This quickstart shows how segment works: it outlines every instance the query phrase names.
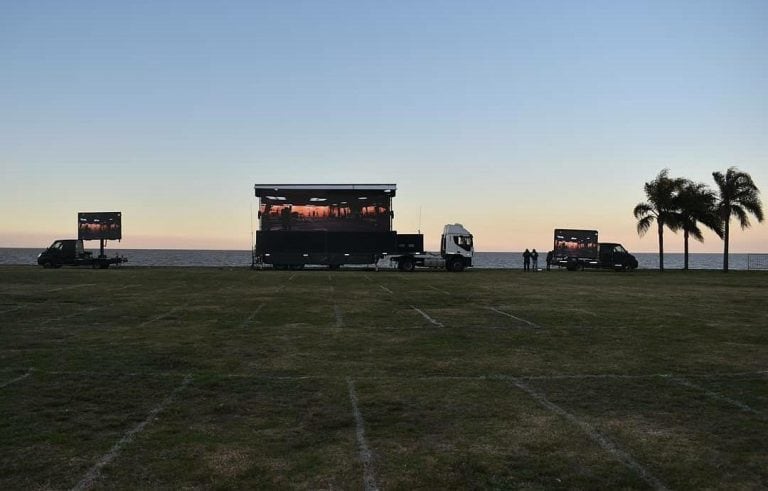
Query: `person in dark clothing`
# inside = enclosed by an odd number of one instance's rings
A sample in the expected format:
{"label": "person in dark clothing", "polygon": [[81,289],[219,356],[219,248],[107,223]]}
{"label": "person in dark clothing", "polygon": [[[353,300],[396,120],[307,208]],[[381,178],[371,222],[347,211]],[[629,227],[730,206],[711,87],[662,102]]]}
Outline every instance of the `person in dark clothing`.
{"label": "person in dark clothing", "polygon": [[550,271],[551,265],[553,258],[553,251],[550,250],[547,254],[546,259],[546,270],[549,271]]}
{"label": "person in dark clothing", "polygon": [[523,254],[524,266],[524,271],[530,271],[531,252],[526,248]]}
{"label": "person in dark clothing", "polygon": [[531,251],[532,267],[534,272],[538,271],[538,257],[539,255],[535,248]]}

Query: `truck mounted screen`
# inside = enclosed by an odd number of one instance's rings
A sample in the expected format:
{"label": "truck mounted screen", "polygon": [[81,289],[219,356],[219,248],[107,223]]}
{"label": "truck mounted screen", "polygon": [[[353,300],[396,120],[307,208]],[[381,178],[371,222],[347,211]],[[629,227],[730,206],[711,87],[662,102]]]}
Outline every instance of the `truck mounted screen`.
{"label": "truck mounted screen", "polygon": [[278,190],[271,194],[260,194],[259,217],[261,231],[303,231],[350,232],[387,232],[391,230],[391,194],[378,190]]}
{"label": "truck mounted screen", "polygon": [[78,214],[78,239],[83,240],[99,240],[103,239],[110,240],[121,240],[121,212],[82,212]]}
{"label": "truck mounted screen", "polygon": [[554,258],[568,257],[596,258],[598,249],[598,235],[597,231],[591,230],[555,229],[554,234]]}

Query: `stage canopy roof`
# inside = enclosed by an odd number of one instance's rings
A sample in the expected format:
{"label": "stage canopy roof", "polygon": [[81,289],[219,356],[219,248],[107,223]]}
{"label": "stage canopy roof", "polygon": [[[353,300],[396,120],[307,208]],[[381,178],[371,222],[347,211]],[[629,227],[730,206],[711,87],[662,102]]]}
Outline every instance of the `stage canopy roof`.
{"label": "stage canopy roof", "polygon": [[379,202],[384,198],[393,198],[396,193],[396,184],[256,184],[254,188],[256,196],[264,202],[278,204],[309,205],[320,205],[337,204],[348,199],[356,199],[362,206],[366,201]]}

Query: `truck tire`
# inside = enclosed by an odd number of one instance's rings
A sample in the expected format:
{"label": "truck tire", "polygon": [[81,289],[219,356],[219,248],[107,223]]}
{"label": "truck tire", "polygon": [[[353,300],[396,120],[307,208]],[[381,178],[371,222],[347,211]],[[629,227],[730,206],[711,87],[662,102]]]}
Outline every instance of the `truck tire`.
{"label": "truck tire", "polygon": [[461,258],[452,258],[447,264],[447,269],[452,272],[460,272],[464,271],[465,267],[465,261]]}
{"label": "truck tire", "polygon": [[415,268],[415,264],[412,258],[408,257],[400,258],[398,265],[399,270],[405,272],[412,272]]}
{"label": "truck tire", "polygon": [[44,269],[49,269],[53,268],[53,264],[49,261],[47,261],[42,264],[42,265]]}

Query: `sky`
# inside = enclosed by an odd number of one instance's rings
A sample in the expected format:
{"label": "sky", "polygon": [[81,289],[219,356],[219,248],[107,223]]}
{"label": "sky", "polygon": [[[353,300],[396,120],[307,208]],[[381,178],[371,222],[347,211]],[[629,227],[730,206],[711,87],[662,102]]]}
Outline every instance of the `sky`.
{"label": "sky", "polygon": [[[513,251],[551,248],[553,228],[599,229],[601,241],[622,242],[631,252],[656,251],[655,232],[639,238],[632,209],[644,199],[643,184],[661,171],[713,185],[711,172],[734,166],[750,174],[765,194],[768,189],[768,2],[760,1],[420,1],[189,1],[32,1],[0,2],[0,247],[44,247],[57,238],[75,237],[78,211],[122,211],[124,240],[113,248],[249,249],[252,241],[256,183],[397,183],[394,227],[402,233],[423,232],[427,247],[437,248],[443,223],[463,223],[474,235],[478,251]],[[731,233],[731,252],[768,252],[768,225],[754,222],[752,229]],[[703,243],[692,243],[692,252],[720,252],[723,242],[708,232]],[[666,232],[665,250],[682,251],[682,236]]]}

